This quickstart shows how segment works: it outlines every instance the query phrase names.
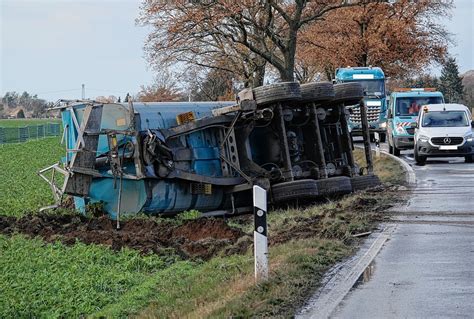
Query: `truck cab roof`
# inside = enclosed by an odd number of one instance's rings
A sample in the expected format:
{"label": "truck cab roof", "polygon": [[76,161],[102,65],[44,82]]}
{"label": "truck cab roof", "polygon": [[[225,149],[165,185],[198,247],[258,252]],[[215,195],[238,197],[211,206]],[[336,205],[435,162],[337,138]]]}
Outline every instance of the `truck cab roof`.
{"label": "truck cab roof", "polygon": [[408,91],[397,91],[391,92],[391,97],[409,97],[424,96],[428,97],[435,96],[441,96],[442,98],[443,94],[441,92],[437,91],[427,91],[420,89],[421,90],[414,89],[412,89]]}
{"label": "truck cab roof", "polygon": [[374,80],[385,79],[385,75],[381,68],[377,67],[347,67],[345,68],[338,68],[336,71],[336,78],[343,81],[356,80]]}

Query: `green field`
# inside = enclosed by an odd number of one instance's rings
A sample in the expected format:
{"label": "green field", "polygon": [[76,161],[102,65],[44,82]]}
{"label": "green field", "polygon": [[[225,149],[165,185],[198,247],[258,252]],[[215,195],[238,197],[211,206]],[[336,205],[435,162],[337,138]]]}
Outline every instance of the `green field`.
{"label": "green field", "polygon": [[36,125],[50,123],[60,123],[60,119],[0,119],[0,127],[23,127],[32,125]]}
{"label": "green field", "polygon": [[7,237],[0,235],[0,295],[0,318],[49,318],[54,317],[77,318],[85,314],[93,314],[107,305],[116,303],[135,287],[139,287],[150,279],[150,274],[158,272],[168,266],[163,260],[156,256],[141,256],[135,251],[127,250],[117,253],[103,247],[78,243],[73,246],[67,247],[58,243],[46,245],[38,239],[27,239],[18,235]]}
{"label": "green field", "polygon": [[65,153],[64,146],[60,146],[60,137],[52,137],[39,140],[29,141],[18,144],[10,144],[0,145],[0,215],[20,216],[26,212],[31,211],[35,211],[44,206],[53,204],[53,197],[50,189],[46,182],[41,179],[37,174],[39,170],[53,164],[58,162]]}

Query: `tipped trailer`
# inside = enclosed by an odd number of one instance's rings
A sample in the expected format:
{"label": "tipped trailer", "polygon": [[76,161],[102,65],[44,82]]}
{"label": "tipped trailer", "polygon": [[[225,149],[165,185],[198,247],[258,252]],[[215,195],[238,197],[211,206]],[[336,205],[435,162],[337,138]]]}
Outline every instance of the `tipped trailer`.
{"label": "tipped trailer", "polygon": [[[54,108],[60,110],[64,129],[63,139],[67,152],[61,162],[39,171],[40,176],[48,182],[58,203],[67,195],[73,195],[75,208],[83,212],[87,204],[101,202],[111,217],[119,219],[120,215],[142,212],[150,214],[173,214],[192,209],[215,214],[232,214],[251,211],[252,202],[251,191],[253,185],[259,185],[269,191],[269,202],[275,204],[299,200],[311,200],[346,193],[378,184],[378,178],[373,175],[367,124],[366,155],[368,165],[365,176],[354,161],[346,106],[361,102],[363,95],[362,87],[357,83],[334,84],[326,82],[303,84],[286,82],[241,91],[236,101],[222,102],[103,103],[89,100],[60,100]],[[58,173],[65,176],[63,182],[55,177]]]}

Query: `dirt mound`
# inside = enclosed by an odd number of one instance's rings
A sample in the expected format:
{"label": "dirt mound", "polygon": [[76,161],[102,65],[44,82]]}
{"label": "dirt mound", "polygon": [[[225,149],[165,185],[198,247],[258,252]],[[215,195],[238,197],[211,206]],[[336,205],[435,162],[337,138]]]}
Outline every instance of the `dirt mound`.
{"label": "dirt mound", "polygon": [[77,240],[89,244],[100,244],[108,246],[115,250],[119,250],[125,247],[136,249],[144,253],[153,253],[164,255],[175,253],[185,259],[192,258],[208,259],[221,253],[234,253],[245,252],[250,244],[239,239],[247,236],[240,230],[229,226],[222,220],[204,218],[186,221],[178,226],[174,221],[161,220],[158,222],[152,219],[133,219],[122,221],[120,230],[115,229],[116,223],[105,216],[89,218],[80,215],[67,215],[38,214],[36,215],[28,215],[19,219],[10,217],[0,216],[0,233],[8,235],[17,232],[33,237],[39,236],[48,242],[59,240],[66,244],[74,244]]}

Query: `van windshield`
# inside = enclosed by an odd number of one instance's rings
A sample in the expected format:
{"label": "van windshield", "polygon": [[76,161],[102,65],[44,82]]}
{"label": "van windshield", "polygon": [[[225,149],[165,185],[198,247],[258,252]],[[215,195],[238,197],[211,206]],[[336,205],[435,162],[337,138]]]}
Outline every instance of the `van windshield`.
{"label": "van windshield", "polygon": [[421,107],[428,104],[439,104],[444,102],[441,96],[423,97],[418,96],[416,97],[396,97],[396,106],[395,110],[396,110],[395,114],[398,116],[417,116]]}
{"label": "van windshield", "polygon": [[424,113],[422,123],[422,127],[456,127],[469,126],[469,122],[465,111],[431,111],[427,113]]}

